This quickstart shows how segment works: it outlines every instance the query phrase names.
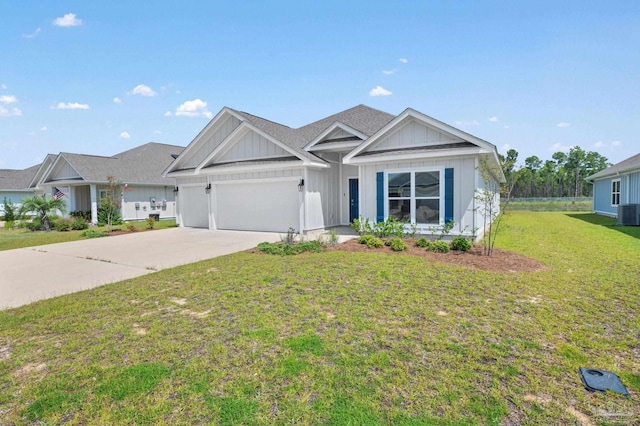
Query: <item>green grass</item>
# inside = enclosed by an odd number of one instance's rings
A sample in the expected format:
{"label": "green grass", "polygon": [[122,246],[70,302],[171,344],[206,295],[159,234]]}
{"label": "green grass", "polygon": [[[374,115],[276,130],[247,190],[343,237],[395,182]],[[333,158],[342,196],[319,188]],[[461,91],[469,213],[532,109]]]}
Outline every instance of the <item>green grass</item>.
{"label": "green grass", "polygon": [[[75,231],[59,232],[55,231],[45,232],[34,232],[24,229],[20,229],[8,230],[0,227],[0,251],[28,247],[57,243],[75,241],[85,239],[82,235],[83,231]],[[155,229],[161,229],[175,227],[175,220],[161,220],[155,223]],[[135,222],[137,229],[146,229],[146,221]],[[91,228],[99,232],[106,232],[107,226]],[[126,226],[124,225],[114,225],[111,229],[119,229],[126,230]]]}
{"label": "green grass", "polygon": [[562,212],[569,211],[574,211],[589,212],[593,211],[593,202],[591,199],[574,201],[558,199],[556,200],[541,199],[539,200],[531,199],[531,201],[525,201],[513,200],[509,202],[508,209],[514,211],[558,211]]}
{"label": "green grass", "polygon": [[[613,228],[612,221],[587,214],[517,212],[507,217],[497,245],[542,260],[550,269],[536,273],[490,273],[425,261],[421,258],[396,254],[328,252],[283,257],[241,253],[167,270],[131,280],[0,312],[0,354],[11,354],[0,363],[0,424],[235,424],[432,425],[578,424],[574,411],[587,415],[594,424],[615,424],[619,420],[629,424],[640,415],[639,319],[640,293],[640,239],[635,228]],[[586,392],[576,372],[582,366],[607,369],[618,373],[631,392],[631,397]]]}

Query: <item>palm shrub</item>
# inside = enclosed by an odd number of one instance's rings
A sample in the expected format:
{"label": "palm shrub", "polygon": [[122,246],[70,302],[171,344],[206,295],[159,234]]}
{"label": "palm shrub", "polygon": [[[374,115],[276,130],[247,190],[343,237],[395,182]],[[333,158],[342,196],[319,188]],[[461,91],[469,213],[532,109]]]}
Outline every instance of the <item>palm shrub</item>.
{"label": "palm shrub", "polygon": [[44,196],[35,196],[30,198],[24,199],[20,212],[24,214],[31,212],[36,214],[36,218],[39,219],[39,225],[38,229],[47,231],[51,229],[51,213],[57,211],[64,213],[66,212],[66,204],[64,200],[60,198],[57,199],[43,195]]}

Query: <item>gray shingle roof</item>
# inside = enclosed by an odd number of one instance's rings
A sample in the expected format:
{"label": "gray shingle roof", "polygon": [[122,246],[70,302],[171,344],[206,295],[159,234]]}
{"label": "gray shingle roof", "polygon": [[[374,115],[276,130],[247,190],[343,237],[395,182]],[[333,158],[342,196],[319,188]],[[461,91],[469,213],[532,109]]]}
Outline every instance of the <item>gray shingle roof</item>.
{"label": "gray shingle roof", "polygon": [[141,146],[119,153],[111,157],[97,156],[69,153],[61,153],[60,156],[66,160],[80,175],[85,182],[107,182],[107,176],[113,176],[125,183],[173,185],[175,181],[171,178],[162,178],[162,172],[173,160],[172,154],[181,154],[184,147],[151,142]]}
{"label": "gray shingle roof", "polygon": [[639,153],[616,164],[590,176],[586,179],[590,180],[594,180],[615,175],[619,173],[634,171],[640,171],[640,153]]}
{"label": "gray shingle roof", "polygon": [[26,191],[29,190],[29,185],[35,174],[39,170],[40,164],[22,170],[4,169],[0,169],[0,190],[22,190]]}

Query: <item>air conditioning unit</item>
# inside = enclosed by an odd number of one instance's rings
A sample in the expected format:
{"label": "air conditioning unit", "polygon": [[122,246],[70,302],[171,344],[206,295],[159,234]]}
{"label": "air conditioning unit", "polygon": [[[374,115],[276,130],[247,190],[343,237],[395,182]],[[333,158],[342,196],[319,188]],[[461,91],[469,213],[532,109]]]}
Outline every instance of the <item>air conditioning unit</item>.
{"label": "air conditioning unit", "polygon": [[625,205],[618,205],[617,224],[620,225],[628,226],[631,225],[640,225],[640,205],[636,204],[629,204]]}

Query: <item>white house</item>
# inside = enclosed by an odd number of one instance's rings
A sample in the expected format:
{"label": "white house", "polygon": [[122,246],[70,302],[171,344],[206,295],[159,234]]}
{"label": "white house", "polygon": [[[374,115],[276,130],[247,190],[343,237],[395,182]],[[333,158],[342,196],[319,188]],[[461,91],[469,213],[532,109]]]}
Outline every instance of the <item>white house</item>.
{"label": "white house", "polygon": [[[494,145],[409,108],[397,116],[360,105],[296,129],[226,107],[217,114],[164,172],[165,176],[175,178],[179,191],[177,219],[180,226],[216,229],[249,230],[284,232],[290,227],[300,232],[347,224],[360,216],[379,222],[390,216],[416,223],[425,233],[450,221],[456,221],[452,234],[481,234],[484,222],[475,197],[484,185],[477,169],[482,158],[499,169],[499,159]],[[501,182],[505,178],[500,171],[495,178]]]}
{"label": "white house", "polygon": [[151,214],[157,214],[161,218],[173,218],[176,214],[174,191],[175,180],[161,176],[163,171],[184,148],[179,146],[156,143],[148,143],[110,157],[62,152],[56,156],[48,156],[36,172],[30,185],[52,196],[56,194],[63,196],[69,212],[76,211],[91,212],[91,223],[98,223],[98,210],[100,199],[106,197],[108,177],[112,176],[128,186],[123,193],[121,213],[123,220],[133,220],[146,219]]}

